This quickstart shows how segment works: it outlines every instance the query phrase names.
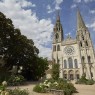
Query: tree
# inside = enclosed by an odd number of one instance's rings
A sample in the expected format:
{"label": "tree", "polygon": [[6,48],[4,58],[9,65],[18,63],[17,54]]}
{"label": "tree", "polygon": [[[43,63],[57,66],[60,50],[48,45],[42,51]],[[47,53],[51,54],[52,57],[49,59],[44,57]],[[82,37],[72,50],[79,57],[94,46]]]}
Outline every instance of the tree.
{"label": "tree", "polygon": [[[23,68],[23,72],[24,72],[26,73],[24,74],[25,73],[22,74],[28,79],[29,79],[28,76],[25,76],[26,75],[31,74],[29,75],[30,79],[35,78],[33,79],[37,79],[43,76],[45,71],[46,68],[47,70],[47,61],[44,59],[39,58],[38,55],[39,51],[34,44],[33,40],[31,39],[27,39],[27,37],[21,34],[20,30],[19,29],[15,29],[11,19],[7,18],[6,17],[3,13],[0,12],[0,53],[2,56],[3,60],[5,60],[5,64],[4,67],[7,67],[7,70],[11,70],[13,66],[17,66],[18,70],[21,65]],[[41,70],[37,75],[37,70],[39,69]]]}
{"label": "tree", "polygon": [[52,77],[55,81],[56,80],[59,78],[59,66],[61,65],[57,64],[53,64],[52,67]]}
{"label": "tree", "polygon": [[[28,80],[32,79],[33,80],[37,80],[44,76],[45,74],[45,72],[48,68],[48,63],[47,59],[43,59],[42,57],[38,57],[38,59],[37,57],[34,63],[27,66],[27,68],[24,68],[22,72],[23,75],[28,78]],[[30,71],[30,66],[31,68],[31,69]],[[34,65],[32,66],[30,65]],[[30,61],[31,63],[31,60]],[[27,71],[27,72],[26,73],[26,71]]]}

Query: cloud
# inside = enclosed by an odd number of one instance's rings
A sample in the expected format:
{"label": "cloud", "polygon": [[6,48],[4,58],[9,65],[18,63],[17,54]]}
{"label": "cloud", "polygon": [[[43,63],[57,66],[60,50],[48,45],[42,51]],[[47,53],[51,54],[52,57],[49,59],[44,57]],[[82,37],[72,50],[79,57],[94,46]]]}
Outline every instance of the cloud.
{"label": "cloud", "polygon": [[63,2],[63,0],[55,0],[54,2],[54,6],[56,7],[53,8],[49,5],[47,5],[47,13],[51,13],[57,10],[60,10],[62,8],[60,6]]}
{"label": "cloud", "polygon": [[50,5],[47,5],[47,11],[48,9],[47,13],[51,13],[55,11],[55,9],[52,9]]}
{"label": "cloud", "polygon": [[75,5],[74,3],[71,7],[72,9],[77,7],[76,3]]}
{"label": "cloud", "polygon": [[83,1],[86,3],[92,2],[95,1],[95,0],[73,0],[74,3],[81,3]]}
{"label": "cloud", "polygon": [[94,14],[95,14],[95,10],[90,10],[89,13]]}
{"label": "cloud", "polygon": [[95,31],[95,21],[92,22],[94,23],[88,24],[87,25],[88,28],[92,28],[93,31]]}
{"label": "cloud", "polygon": [[95,1],[95,0],[84,0],[85,3],[87,3]]}
{"label": "cloud", "polygon": [[46,47],[51,43],[51,40],[52,42],[51,38],[53,26],[53,24],[52,24],[50,19],[49,18],[47,19],[39,19],[37,16],[35,12],[34,13],[31,7],[36,6],[36,5],[26,0],[2,0],[2,3],[0,0],[0,11],[4,13],[6,16],[7,17],[12,19],[13,23],[15,26],[15,27],[20,29],[22,34],[27,36],[27,38],[32,39],[34,40],[32,41],[34,41],[37,48],[39,48],[40,52],[40,54],[38,55],[45,57],[51,58],[51,48]]}
{"label": "cloud", "polygon": [[55,9],[57,10],[61,9],[60,6],[61,3],[63,3],[63,0],[55,0]]}
{"label": "cloud", "polygon": [[80,1],[82,0],[73,0],[73,2],[78,3],[82,2]]}

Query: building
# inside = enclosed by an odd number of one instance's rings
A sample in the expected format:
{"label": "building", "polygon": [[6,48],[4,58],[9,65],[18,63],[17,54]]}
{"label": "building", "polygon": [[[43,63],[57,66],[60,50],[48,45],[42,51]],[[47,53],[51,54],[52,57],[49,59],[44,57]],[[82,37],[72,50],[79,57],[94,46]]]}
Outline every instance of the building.
{"label": "building", "polygon": [[74,39],[71,38],[69,34],[66,39],[64,39],[64,35],[63,30],[61,23],[59,14],[58,14],[54,28],[53,35],[54,33],[53,37],[52,50],[52,59],[54,63],[60,64],[60,78],[63,78],[71,80],[79,79],[82,75],[85,75],[87,79],[94,79],[95,81],[95,53],[94,49],[90,35],[89,31],[84,22],[79,10],[77,12],[77,23],[76,38]]}

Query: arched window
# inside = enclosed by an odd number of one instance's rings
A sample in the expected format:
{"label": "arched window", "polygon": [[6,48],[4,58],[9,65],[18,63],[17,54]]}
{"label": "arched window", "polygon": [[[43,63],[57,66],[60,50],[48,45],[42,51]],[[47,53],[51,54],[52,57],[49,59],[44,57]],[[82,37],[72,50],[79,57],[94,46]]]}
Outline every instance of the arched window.
{"label": "arched window", "polygon": [[60,45],[57,46],[57,51],[60,51]]}
{"label": "arched window", "polygon": [[85,42],[86,46],[88,46],[88,42],[87,41]]}
{"label": "arched window", "polygon": [[58,32],[55,36],[57,40],[59,37]]}
{"label": "arched window", "polygon": [[78,67],[77,59],[74,60],[75,66],[75,68],[79,68]]}
{"label": "arched window", "polygon": [[73,68],[73,62],[71,56],[69,59],[68,57],[68,62],[69,68]]}
{"label": "arched window", "polygon": [[68,61],[64,60],[64,68],[67,68],[67,62]]}
{"label": "arched window", "polygon": [[81,59],[82,63],[86,62],[85,61],[85,59],[83,55]]}
{"label": "arched window", "polygon": [[88,63],[91,63],[91,58],[92,57],[88,56]]}
{"label": "arched window", "polygon": [[84,36],[82,34],[82,38],[84,41]]}
{"label": "arched window", "polygon": [[80,42],[80,47],[82,47],[82,42]]}
{"label": "arched window", "polygon": [[56,46],[54,44],[53,48],[53,51],[56,51]]}

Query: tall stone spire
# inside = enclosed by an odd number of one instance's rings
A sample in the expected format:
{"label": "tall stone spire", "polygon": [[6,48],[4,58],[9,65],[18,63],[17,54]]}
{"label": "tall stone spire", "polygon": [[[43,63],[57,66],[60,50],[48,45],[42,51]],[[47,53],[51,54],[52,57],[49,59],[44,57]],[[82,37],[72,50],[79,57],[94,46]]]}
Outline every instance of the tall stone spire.
{"label": "tall stone spire", "polygon": [[58,9],[57,16],[57,20],[55,20],[60,22],[60,18],[59,11]]}
{"label": "tall stone spire", "polygon": [[81,15],[79,9],[77,11],[77,31],[83,28],[85,29],[86,27]]}
{"label": "tall stone spire", "polygon": [[58,9],[57,14],[56,21],[54,27],[54,36],[53,43],[57,43],[62,42],[64,38],[63,34],[63,30],[62,25],[60,19],[59,11]]}

